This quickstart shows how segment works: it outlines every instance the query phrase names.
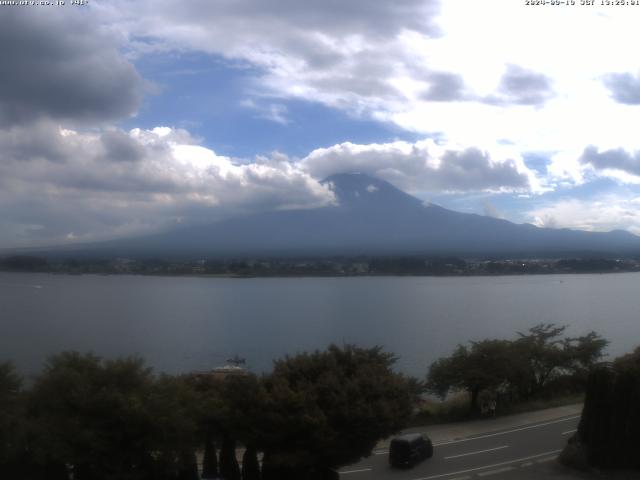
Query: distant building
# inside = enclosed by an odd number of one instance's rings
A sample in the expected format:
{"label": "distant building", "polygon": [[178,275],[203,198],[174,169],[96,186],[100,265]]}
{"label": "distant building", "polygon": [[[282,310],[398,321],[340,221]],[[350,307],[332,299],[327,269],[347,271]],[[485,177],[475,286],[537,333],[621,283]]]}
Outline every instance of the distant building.
{"label": "distant building", "polygon": [[234,357],[227,359],[225,366],[216,367],[207,371],[198,371],[191,373],[196,377],[202,378],[221,379],[234,376],[246,376],[250,374],[245,367],[239,365],[245,365],[246,360],[236,355]]}

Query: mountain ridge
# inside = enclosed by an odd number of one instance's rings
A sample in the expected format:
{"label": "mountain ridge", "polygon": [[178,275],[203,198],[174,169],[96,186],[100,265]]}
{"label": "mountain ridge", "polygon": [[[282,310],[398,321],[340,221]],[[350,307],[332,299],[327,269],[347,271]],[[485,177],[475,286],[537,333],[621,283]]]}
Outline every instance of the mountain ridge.
{"label": "mountain ridge", "polygon": [[313,209],[273,211],[230,218],[206,225],[193,226],[146,236],[67,247],[57,255],[144,257],[176,257],[206,258],[246,256],[411,255],[415,254],[471,256],[488,255],[546,255],[560,257],[575,252],[597,252],[626,255],[640,253],[640,238],[623,230],[608,232],[589,232],[576,230],[540,228],[530,224],[516,224],[503,219],[453,211],[434,204],[426,204],[383,180],[360,173],[353,172],[333,175],[321,181],[332,189],[338,201],[336,205]]}

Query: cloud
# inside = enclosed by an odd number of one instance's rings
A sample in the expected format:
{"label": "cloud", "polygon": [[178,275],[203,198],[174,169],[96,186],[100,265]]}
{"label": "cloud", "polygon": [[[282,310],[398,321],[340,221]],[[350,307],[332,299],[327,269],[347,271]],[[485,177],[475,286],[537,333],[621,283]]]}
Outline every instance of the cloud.
{"label": "cloud", "polygon": [[276,153],[268,158],[260,157],[249,163],[219,155],[202,145],[185,130],[161,127],[150,130],[134,129],[128,132],[113,129],[85,132],[63,129],[49,122],[40,121],[37,130],[40,144],[33,145],[29,127],[15,127],[9,132],[0,130],[0,151],[4,152],[0,168],[0,222],[3,232],[0,236],[0,244],[32,245],[94,240],[141,233],[183,224],[209,222],[230,215],[281,209],[318,207],[331,204],[335,199],[332,192],[283,156]]}
{"label": "cloud", "polygon": [[[174,2],[166,0],[92,2],[87,9],[6,9],[0,17],[0,39],[8,46],[0,51],[0,212],[0,237],[11,232],[32,243],[68,238],[99,238],[151,229],[177,222],[205,220],[230,213],[330,204],[332,196],[317,181],[331,174],[348,170],[365,170],[414,193],[489,191],[536,192],[580,184],[599,176],[614,176],[619,182],[640,182],[636,106],[640,101],[640,77],[627,72],[637,71],[637,59],[619,46],[640,40],[636,20],[622,9],[557,9],[551,16],[546,9],[526,9],[511,0],[498,0],[490,6],[474,0],[381,2],[325,0],[255,0]],[[295,109],[287,110],[289,99],[307,100],[395,125],[410,133],[439,140],[359,145],[347,142],[314,151],[300,161],[278,154],[249,160],[222,157],[184,130],[169,128],[121,130],[112,123],[136,114],[146,86],[133,65],[147,55],[176,55],[195,51],[204,64],[211,58],[229,68],[243,69],[254,80],[240,93],[254,104],[255,114],[283,124],[296,122]],[[551,158],[545,178],[540,178],[521,160],[524,153],[538,153]],[[538,218],[553,225],[565,222],[559,210],[547,210]],[[570,23],[572,41],[565,41]]]}
{"label": "cloud", "polygon": [[[411,131],[466,145],[505,140],[517,146],[520,154],[535,151],[553,152],[574,150],[592,142],[630,148],[638,136],[632,129],[618,127],[635,123],[636,112],[628,107],[636,100],[637,77],[612,72],[636,71],[637,59],[621,46],[640,40],[636,22],[622,9],[556,9],[551,16],[545,9],[526,9],[511,0],[496,0],[489,5],[474,0],[377,2],[351,1],[244,0],[217,2],[198,0],[185,4],[164,0],[116,1],[92,3],[90,8],[104,23],[128,38],[131,56],[161,53],[205,52],[216,59],[227,59],[232,68],[246,68],[254,80],[245,93],[256,98],[268,98],[280,106],[292,99],[318,102],[356,116],[366,116]],[[617,92],[615,102],[605,84]],[[540,35],[541,24],[545,25],[545,35]]]}
{"label": "cloud", "polygon": [[604,76],[604,84],[610,91],[615,100],[620,103],[630,105],[640,105],[640,78],[629,73],[612,73]]}
{"label": "cloud", "polygon": [[384,144],[356,145],[349,142],[315,150],[301,161],[303,167],[317,178],[323,178],[335,173],[359,171],[388,180],[400,188],[413,192],[508,191],[529,191],[538,188],[535,176],[519,158],[492,158],[489,153],[473,147],[465,148],[440,146],[431,140],[413,143],[399,142]]}
{"label": "cloud", "polygon": [[543,206],[530,211],[527,215],[530,222],[539,227],[556,228],[566,228],[590,231],[610,231],[616,229],[624,229],[636,234],[640,234],[640,198],[635,196],[607,195],[596,198],[583,200],[579,199],[570,199]]}
{"label": "cloud", "polygon": [[135,3],[120,1],[91,5],[100,17],[128,35],[130,45],[135,53],[199,51],[245,63],[259,70],[253,90],[260,95],[273,95],[288,98],[301,98],[356,112],[373,111],[383,102],[402,100],[406,94],[394,81],[411,69],[420,69],[407,52],[402,38],[411,31],[429,38],[441,33],[435,22],[439,9],[439,0],[403,0],[399,2],[316,0],[301,2],[294,0],[241,0],[218,2],[200,0],[178,5],[168,0],[142,0]]}
{"label": "cloud", "polygon": [[135,112],[142,98],[144,83],[132,64],[123,57],[116,48],[115,37],[103,32],[93,20],[73,9],[62,8],[54,9],[22,8],[4,8],[0,20],[0,43],[5,46],[0,51],[0,77],[2,81],[0,92],[0,126],[26,124],[42,118],[49,118],[76,124],[99,123],[130,116]]}
{"label": "cloud", "polygon": [[495,218],[499,218],[501,219],[505,217],[502,214],[492,202],[488,199],[484,199],[482,202],[483,210],[484,215],[487,216]]}
{"label": "cloud", "polygon": [[420,97],[424,100],[431,101],[452,101],[468,99],[465,93],[465,86],[463,78],[460,75],[446,72],[433,72],[428,77],[428,81],[429,85],[428,90]]}
{"label": "cloud", "polygon": [[501,79],[497,94],[486,97],[484,101],[500,105],[504,104],[541,106],[554,95],[550,78],[542,74],[525,69],[519,66],[509,64]]}
{"label": "cloud", "polygon": [[127,162],[135,162],[143,159],[145,155],[145,150],[143,146],[129,135],[122,131],[118,130],[111,130],[103,133],[100,139],[105,150],[105,156],[107,160]]}
{"label": "cloud", "polygon": [[269,103],[265,104],[262,102],[257,102],[250,98],[248,98],[240,102],[242,107],[254,110],[257,112],[256,117],[268,120],[282,125],[286,125],[290,123],[288,116],[288,109],[286,105],[278,103]]}
{"label": "cloud", "polygon": [[0,151],[4,152],[0,168],[0,244],[22,246],[97,240],[143,233],[184,224],[211,222],[226,216],[284,209],[314,208],[334,204],[334,192],[319,182],[330,174],[358,170],[389,180],[401,188],[415,192],[486,191],[535,191],[537,180],[520,159],[503,152],[487,152],[479,149],[437,145],[433,140],[412,143],[404,142],[364,145],[345,143],[315,150],[303,159],[292,159],[280,153],[248,159],[235,159],[219,155],[183,129],[163,127],[125,131],[112,127],[82,131],[61,127],[50,121],[41,120],[29,126],[17,126],[0,131]]}
{"label": "cloud", "polygon": [[628,152],[624,149],[620,148],[607,150],[600,152],[597,147],[591,145],[585,149],[579,160],[582,164],[591,166],[597,170],[604,170],[611,169],[623,171],[636,176],[640,176],[640,150],[633,153]]}

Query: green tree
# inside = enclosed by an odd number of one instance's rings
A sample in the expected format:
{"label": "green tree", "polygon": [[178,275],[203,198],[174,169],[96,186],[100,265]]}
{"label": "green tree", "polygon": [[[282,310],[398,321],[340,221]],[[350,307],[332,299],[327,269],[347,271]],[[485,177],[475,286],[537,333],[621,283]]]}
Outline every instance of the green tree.
{"label": "green tree", "polygon": [[523,398],[528,398],[541,394],[551,380],[563,375],[571,375],[580,380],[584,383],[589,372],[602,357],[605,348],[608,342],[593,331],[584,336],[572,338],[561,338],[567,327],[550,324],[541,323],[529,329],[527,333],[518,332],[519,337],[514,344],[516,351],[513,359],[517,364],[517,375],[511,380]]}
{"label": "green tree", "polygon": [[[173,471],[172,463],[179,462],[179,453],[192,451],[194,446],[194,422],[190,420],[191,396],[183,381],[169,377],[156,379],[140,359],[133,358],[105,361],[93,355],[66,352],[51,358],[36,381],[30,394],[29,408],[39,456],[57,463],[72,465],[75,479],[84,480],[123,478],[130,479],[146,478],[153,470],[159,478],[165,478],[161,465],[165,465]],[[155,461],[162,456],[162,462]]]}
{"label": "green tree", "polygon": [[154,437],[153,447],[154,451],[170,452],[176,457],[194,449],[202,443],[198,437],[198,414],[199,398],[185,377],[176,377],[168,375],[161,375],[152,384],[146,404],[149,413],[155,420],[153,424],[154,428],[151,433]]}
{"label": "green tree", "polygon": [[22,379],[16,372],[12,363],[0,363],[0,477],[8,477],[9,473],[13,473],[12,468],[17,467],[16,463],[18,459],[24,452],[25,431],[24,414],[22,407],[21,394]]}
{"label": "green tree", "polygon": [[391,368],[396,358],[380,348],[363,349],[348,345],[342,348],[332,345],[326,351],[301,354],[275,361],[273,373],[263,380],[266,398],[258,423],[260,430],[259,444],[265,453],[263,465],[263,478],[275,477],[286,478],[289,470],[289,476],[306,479],[312,469],[320,471],[349,464],[369,455],[377,442],[402,428],[412,413],[415,397],[414,384],[404,376],[393,372]]}
{"label": "green tree", "polygon": [[104,478],[119,474],[125,475],[148,463],[148,449],[145,445],[153,431],[153,424],[146,408],[145,396],[152,382],[151,373],[138,358],[103,362],[97,356],[66,352],[51,358],[42,373],[37,379],[31,393],[30,406],[39,441],[38,446],[45,456],[74,467],[74,477],[80,480]]}
{"label": "green tree", "polygon": [[467,391],[470,395],[470,410],[473,415],[480,413],[479,397],[482,391],[491,388],[496,388],[509,380],[514,375],[513,366],[513,342],[502,340],[485,340],[470,343],[470,348],[460,344],[451,356],[442,358],[432,364],[427,375],[427,389],[444,399],[451,391]]}
{"label": "green tree", "polygon": [[188,378],[198,398],[197,416],[201,434],[205,439],[205,458],[203,466],[203,478],[212,477],[220,471],[220,475],[235,475],[235,468],[233,464],[235,455],[232,460],[224,446],[220,453],[220,463],[214,465],[215,459],[213,446],[206,447],[216,439],[220,440],[227,436],[227,446],[232,442],[238,441],[245,445],[255,444],[258,433],[258,424],[260,420],[264,401],[264,391],[258,378],[251,374],[244,375],[232,375],[221,378],[207,375],[195,375]]}

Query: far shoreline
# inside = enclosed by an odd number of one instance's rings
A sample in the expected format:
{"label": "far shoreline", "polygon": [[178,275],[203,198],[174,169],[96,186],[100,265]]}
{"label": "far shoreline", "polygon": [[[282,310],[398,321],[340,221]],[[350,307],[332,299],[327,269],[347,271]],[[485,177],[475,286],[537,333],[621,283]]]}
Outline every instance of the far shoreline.
{"label": "far shoreline", "polygon": [[166,278],[191,278],[214,279],[234,279],[238,280],[261,279],[325,278],[340,279],[367,278],[444,278],[448,279],[455,278],[495,278],[559,276],[590,275],[614,275],[640,273],[640,271],[611,271],[551,272],[511,273],[486,273],[464,274],[411,274],[395,273],[373,274],[307,274],[267,275],[214,274],[178,273],[151,273],[119,272],[115,273],[48,271],[28,271],[0,270],[0,273],[19,274],[42,274],[54,276],[94,276],[113,277],[120,276]]}

